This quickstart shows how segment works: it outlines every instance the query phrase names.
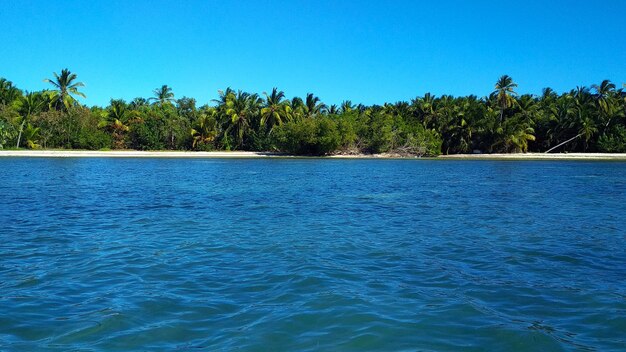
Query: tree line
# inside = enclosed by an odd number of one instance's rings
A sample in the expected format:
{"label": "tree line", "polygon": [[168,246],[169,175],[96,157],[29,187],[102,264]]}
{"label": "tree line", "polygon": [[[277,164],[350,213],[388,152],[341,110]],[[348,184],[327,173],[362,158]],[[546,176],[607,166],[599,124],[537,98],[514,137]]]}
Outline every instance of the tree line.
{"label": "tree line", "polygon": [[21,91],[10,81],[0,77],[0,148],[132,149],[141,150],[229,150],[274,151],[303,155],[325,155],[337,153],[391,153],[422,156],[479,152],[483,153],[546,152],[626,152],[626,91],[607,80],[590,87],[578,87],[561,95],[546,87],[540,96],[516,93],[517,84],[507,74],[498,79],[491,94],[482,98],[472,95],[464,97],[443,96],[437,97],[429,93],[411,100],[368,106],[345,101],[338,105],[326,105],[314,94],[288,99],[283,92],[275,88],[261,95],[228,88],[218,92],[218,98],[200,107],[195,99],[187,97],[176,99],[172,90],[167,84],[154,90],[151,98],[136,98],[129,102],[113,98],[107,107],[82,105],[76,98],[86,96],[80,91],[84,86],[73,72],[64,69],[49,80],[50,89],[34,92]]}

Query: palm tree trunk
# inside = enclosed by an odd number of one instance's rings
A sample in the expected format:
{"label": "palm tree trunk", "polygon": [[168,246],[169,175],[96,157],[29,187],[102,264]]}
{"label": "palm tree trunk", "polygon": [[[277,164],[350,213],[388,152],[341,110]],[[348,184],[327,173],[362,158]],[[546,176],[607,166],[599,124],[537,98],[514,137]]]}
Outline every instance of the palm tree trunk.
{"label": "palm tree trunk", "polygon": [[21,138],[23,130],[24,125],[26,121],[26,119],[24,119],[21,124],[20,127],[20,128],[17,141],[16,148],[19,148]]}
{"label": "palm tree trunk", "polygon": [[580,133],[574,137],[571,138],[559,144],[554,147],[551,148],[544,153],[548,153],[557,148],[579,137],[583,135],[583,133]]}

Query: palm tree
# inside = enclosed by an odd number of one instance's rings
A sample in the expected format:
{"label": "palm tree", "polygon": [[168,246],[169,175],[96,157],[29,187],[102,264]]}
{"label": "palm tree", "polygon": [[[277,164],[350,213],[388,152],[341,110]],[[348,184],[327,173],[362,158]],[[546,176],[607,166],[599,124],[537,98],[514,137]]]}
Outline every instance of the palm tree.
{"label": "palm tree", "polygon": [[492,146],[493,147],[501,146],[500,150],[504,152],[527,152],[528,148],[528,141],[535,141],[534,130],[530,125],[530,121],[525,121],[523,117],[519,116],[516,116],[507,120],[495,129],[496,134],[500,136]]}
{"label": "palm tree", "polygon": [[597,100],[599,105],[603,111],[608,111],[608,100],[611,95],[615,91],[616,85],[610,82],[610,80],[603,80],[600,85],[592,85],[592,89],[596,90],[597,96]]}
{"label": "palm tree", "polygon": [[192,144],[192,148],[197,149],[201,147],[211,146],[217,134],[217,120],[218,114],[217,109],[211,107],[201,111],[200,110],[200,115],[196,122],[196,125],[190,130],[191,136],[193,140]]}
{"label": "palm tree", "polygon": [[112,136],[114,141],[114,147],[117,149],[121,149],[125,147],[125,141],[124,141],[126,134],[131,129],[128,125],[130,120],[138,115],[138,112],[130,109],[127,103],[121,99],[112,99],[107,110],[107,119],[100,124],[100,127],[106,128]]}
{"label": "palm tree", "polygon": [[45,102],[41,93],[34,93],[30,92],[22,99],[21,106],[21,123],[19,128],[17,141],[16,148],[19,148],[22,135],[25,126],[29,121],[32,115],[37,112],[41,109]]}
{"label": "palm tree", "polygon": [[411,109],[418,119],[422,121],[423,126],[427,128],[432,127],[432,124],[436,121],[435,114],[435,103],[436,99],[435,96],[430,93],[426,93],[423,97],[418,97],[411,100]]}
{"label": "palm tree", "polygon": [[596,90],[596,100],[598,105],[600,109],[601,114],[605,121],[604,128],[606,130],[614,116],[619,114],[619,106],[618,106],[615,92],[616,86],[608,80],[604,80],[600,85],[592,85],[592,89]]}
{"label": "palm tree", "polygon": [[213,99],[213,102],[217,103],[219,108],[220,107],[224,107],[228,99],[228,98],[231,94],[235,94],[235,92],[232,88],[228,87],[227,87],[225,91],[221,90],[218,90],[219,99]]}
{"label": "palm tree", "polygon": [[340,113],[343,114],[347,113],[353,110],[354,110],[355,107],[354,106],[350,100],[346,100],[341,103],[339,110]]}
{"label": "palm tree", "polygon": [[566,129],[566,124],[570,117],[575,114],[574,101],[573,97],[569,94],[565,94],[552,101],[543,100],[543,113],[545,121],[543,121],[544,127],[546,130],[545,135],[546,145],[543,147],[549,147],[554,142],[561,143],[547,150],[546,153],[562,145],[563,135],[568,136],[572,134]]}
{"label": "palm tree", "polygon": [[130,104],[130,108],[134,109],[134,110],[138,109],[142,107],[148,106],[149,104],[147,99],[141,97],[137,97],[132,100]]}
{"label": "palm tree", "polygon": [[26,143],[27,147],[30,149],[37,149],[41,146],[38,143],[40,136],[39,131],[40,133],[40,129],[41,128],[32,126],[30,123],[27,123],[26,127],[24,130],[24,136]]}
{"label": "palm tree", "polygon": [[587,150],[589,140],[591,139],[592,135],[599,131],[594,120],[591,115],[594,109],[592,97],[589,91],[586,87],[578,87],[575,92],[574,97],[575,101],[576,117],[571,123],[571,127],[578,126],[579,130],[579,136],[584,137],[583,144],[583,151]]}
{"label": "palm tree", "polygon": [[518,85],[514,83],[512,78],[507,75],[503,75],[496,83],[494,92],[491,95],[495,95],[497,103],[500,108],[500,120],[502,123],[504,116],[504,111],[508,108],[512,107],[515,102],[514,96],[517,96],[517,94],[514,90]]}
{"label": "palm tree", "polygon": [[557,145],[547,150],[545,153],[548,153],[561,146],[575,140],[580,137],[584,137],[583,142],[583,151],[587,151],[588,143],[591,138],[598,130],[597,126],[591,114],[594,109],[591,93],[590,95],[588,88],[584,87],[578,87],[569,93],[569,97],[571,97],[572,105],[568,107],[567,114],[562,122],[562,126],[566,126],[570,132],[573,130],[576,135]]}
{"label": "palm tree", "polygon": [[291,112],[290,114],[291,120],[295,120],[298,121],[303,118],[305,117],[306,111],[306,106],[302,98],[298,97],[293,97],[291,101],[285,101],[285,104],[288,105]]}
{"label": "palm tree", "polygon": [[291,117],[291,107],[283,101],[285,97],[284,92],[276,90],[278,88],[273,88],[272,93],[268,95],[266,92],[262,93],[266,96],[266,100],[261,111],[261,115],[260,126],[266,126],[271,133],[274,127],[288,121]]}
{"label": "palm tree", "polygon": [[0,78],[0,104],[5,105],[10,105],[18,101],[21,95],[21,91],[14,86],[12,82],[7,80],[3,78]]}
{"label": "palm tree", "polygon": [[76,103],[74,95],[86,98],[85,94],[78,91],[78,87],[84,87],[83,82],[75,82],[77,75],[70,72],[67,68],[62,70],[60,75],[54,72],[55,79],[46,79],[43,81],[51,84],[55,87],[56,95],[56,109],[64,108],[67,110],[72,105]]}
{"label": "palm tree", "polygon": [[153,101],[160,106],[164,106],[167,102],[171,104],[174,100],[174,93],[173,93],[171,88],[166,85],[162,85],[162,87],[154,89],[153,91],[154,97],[149,98],[148,101]]}
{"label": "palm tree", "polygon": [[313,117],[318,115],[321,114],[324,109],[326,109],[326,105],[322,103],[321,104],[320,98],[315,96],[311,93],[308,93],[306,97],[305,104],[305,117]]}
{"label": "palm tree", "polygon": [[224,137],[227,144],[229,144],[228,140],[230,133],[234,132],[236,143],[235,148],[240,148],[243,144],[245,135],[247,134],[251,126],[250,122],[254,115],[258,113],[260,99],[257,94],[250,94],[240,90],[236,93],[230,92],[225,97],[225,108],[223,112],[225,117]]}

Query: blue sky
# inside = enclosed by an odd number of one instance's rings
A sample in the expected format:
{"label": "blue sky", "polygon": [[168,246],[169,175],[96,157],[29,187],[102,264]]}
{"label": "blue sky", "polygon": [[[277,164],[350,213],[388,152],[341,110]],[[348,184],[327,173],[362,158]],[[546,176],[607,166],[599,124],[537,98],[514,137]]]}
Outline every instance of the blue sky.
{"label": "blue sky", "polygon": [[260,93],[276,86],[290,97],[313,92],[330,105],[348,99],[356,103],[371,104],[407,100],[424,93],[483,96],[490,93],[497,78],[503,74],[510,74],[519,85],[518,92],[539,94],[543,87],[550,86],[559,92],[609,79],[621,86],[626,80],[626,1],[479,1],[299,1],[190,1],[3,1],[0,13],[0,76],[11,80],[21,89],[38,90],[48,87],[42,80],[67,67],[85,82],[86,104],[106,105],[111,98],[149,97],[155,88],[167,83],[178,97],[189,96],[204,104],[217,97],[217,90],[229,87]]}

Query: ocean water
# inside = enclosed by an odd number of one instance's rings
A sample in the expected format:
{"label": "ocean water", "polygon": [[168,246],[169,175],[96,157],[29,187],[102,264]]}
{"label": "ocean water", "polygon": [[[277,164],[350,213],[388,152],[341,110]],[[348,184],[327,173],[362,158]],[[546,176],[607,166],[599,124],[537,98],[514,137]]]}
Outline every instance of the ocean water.
{"label": "ocean water", "polygon": [[267,159],[242,160],[202,159],[50,159],[0,158],[0,351],[154,351],[158,350],[259,351],[626,351],[626,162]]}

